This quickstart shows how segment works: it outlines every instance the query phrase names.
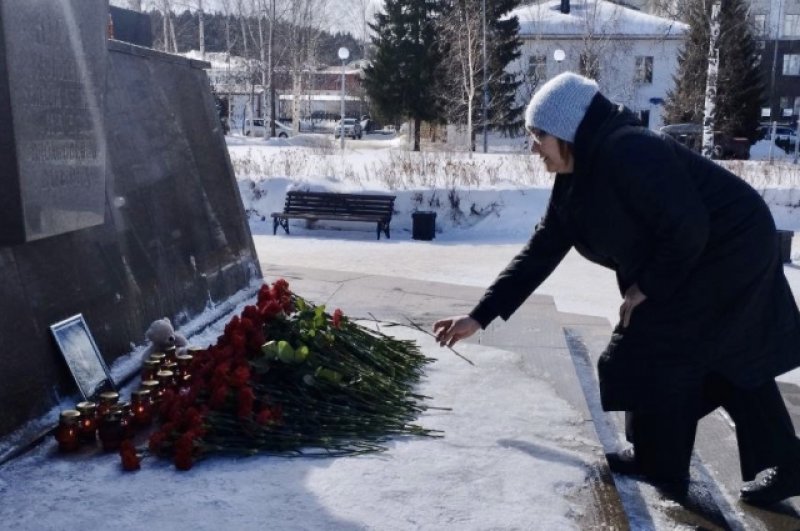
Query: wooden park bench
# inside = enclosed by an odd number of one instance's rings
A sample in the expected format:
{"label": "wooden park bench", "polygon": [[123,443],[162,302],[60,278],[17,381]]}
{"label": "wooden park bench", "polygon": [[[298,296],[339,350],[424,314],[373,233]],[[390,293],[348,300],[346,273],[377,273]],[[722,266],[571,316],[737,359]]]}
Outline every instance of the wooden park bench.
{"label": "wooden park bench", "polygon": [[377,236],[379,240],[382,231],[390,239],[390,223],[393,212],[395,196],[389,195],[355,194],[300,191],[288,191],[283,212],[276,212],[271,214],[273,221],[273,234],[276,234],[279,225],[289,234],[289,219],[304,219],[308,221],[325,220],[372,222],[377,222]]}

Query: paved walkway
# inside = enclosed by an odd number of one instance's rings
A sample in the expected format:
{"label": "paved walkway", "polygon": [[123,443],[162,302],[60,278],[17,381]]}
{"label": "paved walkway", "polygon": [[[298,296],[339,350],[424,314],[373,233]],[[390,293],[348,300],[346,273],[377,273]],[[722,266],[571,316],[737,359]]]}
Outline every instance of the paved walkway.
{"label": "paved walkway", "polygon": [[[498,320],[471,341],[523,354],[526,372],[550,382],[556,392],[584,416],[583,436],[598,444],[584,449],[588,462],[594,463],[587,476],[580,503],[586,510],[577,522],[582,528],[657,529],[685,526],[706,529],[800,529],[800,518],[797,504],[786,502],[768,510],[755,509],[739,502],[737,494],[740,484],[736,446],[732,425],[720,410],[701,421],[692,470],[692,483],[688,497],[680,500],[672,499],[650,485],[609,473],[602,452],[616,449],[621,443],[621,416],[600,411],[594,367],[596,360],[609,338],[611,327],[605,319],[558,312],[550,297],[534,295],[508,322]],[[409,319],[428,331],[436,318],[468,312],[483,292],[481,288],[389,277],[262,264],[265,280],[272,281],[280,277],[286,278],[297,292],[315,303],[341,308],[350,316],[406,323]],[[789,384],[781,384],[796,424],[800,425],[800,390]]]}

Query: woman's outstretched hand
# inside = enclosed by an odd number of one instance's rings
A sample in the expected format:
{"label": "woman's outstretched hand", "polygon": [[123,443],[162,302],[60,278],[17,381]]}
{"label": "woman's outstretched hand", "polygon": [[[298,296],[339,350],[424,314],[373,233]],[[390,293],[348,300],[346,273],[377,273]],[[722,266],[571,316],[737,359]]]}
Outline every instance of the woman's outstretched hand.
{"label": "woman's outstretched hand", "polygon": [[620,308],[620,318],[623,328],[627,328],[630,322],[630,319],[634,309],[640,304],[646,300],[646,294],[642,293],[637,284],[633,284],[626,290],[623,302]]}
{"label": "woman's outstretched hand", "polygon": [[453,317],[436,321],[433,326],[433,331],[440,346],[446,346],[451,347],[459,340],[469,337],[481,328],[480,324],[473,318],[465,315],[463,316]]}

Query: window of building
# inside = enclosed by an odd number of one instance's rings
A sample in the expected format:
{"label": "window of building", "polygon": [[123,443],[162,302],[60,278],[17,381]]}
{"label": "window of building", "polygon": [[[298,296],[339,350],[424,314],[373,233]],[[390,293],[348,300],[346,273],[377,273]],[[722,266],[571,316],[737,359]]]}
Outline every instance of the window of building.
{"label": "window of building", "polygon": [[595,80],[599,80],[599,58],[594,54],[590,52],[584,52],[580,54],[579,63],[579,71],[581,75]]}
{"label": "window of building", "polygon": [[535,54],[530,56],[529,55],[528,75],[530,78],[538,80],[543,80],[547,78],[547,54]]}
{"label": "window of building", "polygon": [[786,76],[800,76],[800,54],[783,54],[783,68],[782,73]]}
{"label": "window of building", "polygon": [[800,96],[795,97],[789,96],[781,96],[779,101],[780,113],[783,117],[787,117],[795,115],[800,115]]}
{"label": "window of building", "polygon": [[763,36],[767,36],[766,18],[766,14],[756,14],[753,18],[754,34],[756,37]]}
{"label": "window of building", "polygon": [[653,78],[653,56],[637,56],[635,59],[635,70],[634,81],[639,83],[648,84],[652,84]]}
{"label": "window of building", "polygon": [[800,37],[800,14],[786,14],[784,19],[783,32],[782,36],[787,37]]}

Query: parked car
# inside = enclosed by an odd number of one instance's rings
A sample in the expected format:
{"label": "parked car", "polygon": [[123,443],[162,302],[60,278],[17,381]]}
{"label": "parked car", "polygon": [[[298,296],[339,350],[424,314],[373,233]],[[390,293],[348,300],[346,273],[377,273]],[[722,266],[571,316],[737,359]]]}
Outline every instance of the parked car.
{"label": "parked car", "polygon": [[[720,132],[714,132],[713,159],[733,159],[748,160],[750,156],[749,152],[751,143],[748,138],[742,137],[731,137]],[[660,131],[672,137],[696,152],[701,152],[703,131],[703,126],[699,124],[689,123],[683,123],[681,124],[673,124],[661,127]]]}
{"label": "parked car", "polygon": [[[264,137],[269,127],[265,123],[265,119],[261,118],[245,119],[244,132],[245,136]],[[294,133],[293,129],[287,125],[277,120],[275,121],[276,131],[276,136],[280,138],[287,138],[293,135]]]}
{"label": "parked car", "polygon": [[[790,126],[784,125],[777,125],[775,129],[775,137],[774,141],[776,145],[787,151],[793,150],[797,142],[797,133],[795,129]],[[766,140],[772,140],[772,125],[763,125],[759,127],[759,138]]]}
{"label": "parked car", "polygon": [[338,139],[342,133],[342,129],[344,128],[344,136],[348,137],[362,139],[362,128],[360,123],[354,118],[344,118],[336,127],[334,130],[334,136]]}

